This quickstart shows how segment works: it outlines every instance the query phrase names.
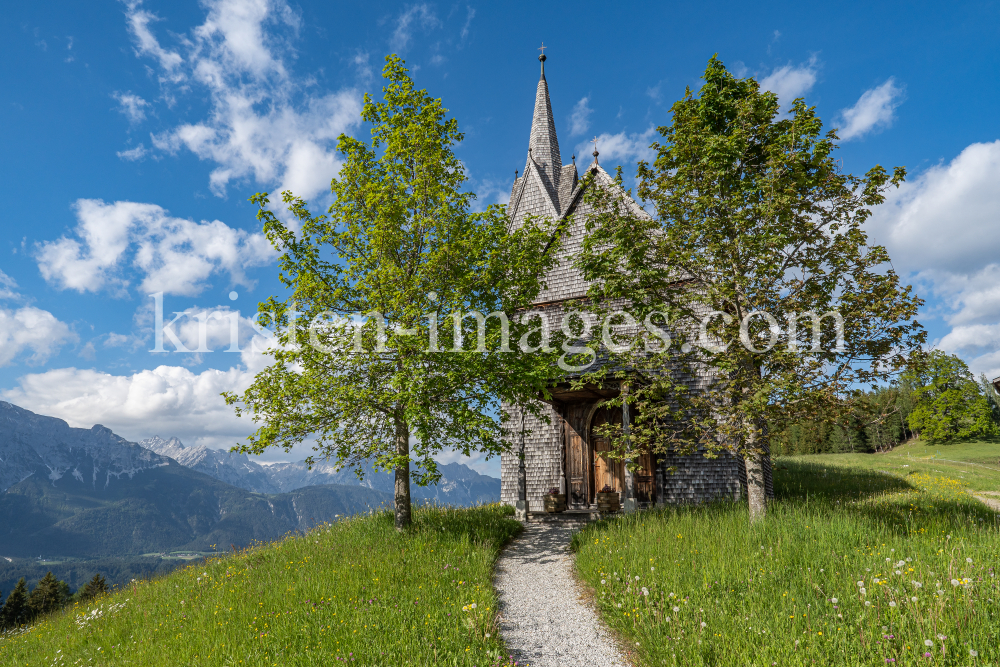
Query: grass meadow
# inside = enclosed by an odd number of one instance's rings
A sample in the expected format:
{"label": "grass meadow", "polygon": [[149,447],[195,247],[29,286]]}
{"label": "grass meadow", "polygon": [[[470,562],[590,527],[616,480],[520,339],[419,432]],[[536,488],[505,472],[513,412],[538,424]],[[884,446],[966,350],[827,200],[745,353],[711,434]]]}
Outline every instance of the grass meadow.
{"label": "grass meadow", "polygon": [[470,509],[414,508],[414,527],[403,535],[394,531],[390,512],[355,517],[271,544],[260,545],[181,569],[157,580],[137,582],[94,602],[57,613],[23,631],[0,636],[0,664],[6,666],[55,665],[229,666],[282,667],[297,665],[456,665],[486,667],[509,662],[495,626],[496,600],[492,585],[493,566],[501,546],[521,531],[511,508],[493,505]]}
{"label": "grass meadow", "polygon": [[598,609],[643,665],[880,665],[1000,665],[1000,584],[994,574],[1000,559],[998,515],[967,493],[971,483],[977,490],[996,489],[1000,476],[988,471],[958,474],[975,466],[943,467],[939,461],[908,462],[905,450],[897,455],[830,455],[778,459],[775,474],[776,498],[765,521],[749,526],[745,506],[736,504],[670,508],[590,525],[574,539],[579,574],[592,588]]}

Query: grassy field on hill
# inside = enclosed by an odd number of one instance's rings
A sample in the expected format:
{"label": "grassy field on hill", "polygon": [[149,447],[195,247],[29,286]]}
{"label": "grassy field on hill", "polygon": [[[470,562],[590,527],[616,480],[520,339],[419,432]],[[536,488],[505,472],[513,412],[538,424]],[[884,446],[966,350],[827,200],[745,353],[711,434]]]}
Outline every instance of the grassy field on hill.
{"label": "grassy field on hill", "polygon": [[[937,459],[917,459],[932,453],[913,445],[890,454],[808,456],[778,459],[775,478],[777,499],[765,521],[749,527],[745,506],[727,504],[669,509],[591,525],[575,538],[580,576],[594,588],[596,602],[608,624],[630,642],[643,665],[999,665],[1000,657],[1000,586],[994,571],[1000,560],[999,517],[966,491],[1000,489],[1000,473],[959,463],[950,468]],[[943,450],[940,458],[978,457],[988,460],[995,445]]]}
{"label": "grassy field on hill", "polygon": [[521,530],[510,508],[493,505],[469,509],[415,508],[413,530],[402,535],[393,530],[391,512],[365,515],[315,529],[305,535],[211,559],[156,580],[138,582],[96,602],[62,611],[18,634],[0,636],[0,664],[7,666],[51,665],[236,666],[284,667],[295,665],[464,665],[484,667],[508,663],[495,626],[496,602],[491,580],[493,565],[501,546]]}

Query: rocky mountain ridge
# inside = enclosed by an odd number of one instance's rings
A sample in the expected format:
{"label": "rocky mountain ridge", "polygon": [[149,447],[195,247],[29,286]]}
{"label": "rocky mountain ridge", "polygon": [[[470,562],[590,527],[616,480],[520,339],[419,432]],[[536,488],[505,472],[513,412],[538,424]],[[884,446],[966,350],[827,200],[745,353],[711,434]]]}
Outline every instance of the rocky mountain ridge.
{"label": "rocky mountain ridge", "polygon": [[[364,465],[365,474],[362,480],[350,469],[339,469],[331,463],[319,461],[310,470],[305,461],[267,464],[262,465],[249,459],[246,455],[199,446],[189,447],[176,438],[165,439],[157,435],[137,443],[142,447],[175,460],[182,465],[238,487],[260,493],[285,493],[310,486],[331,484],[363,487],[391,495],[394,491],[393,474],[375,470],[371,464]],[[462,463],[439,464],[442,479],[436,484],[425,487],[411,485],[411,497],[415,500],[431,501],[443,504],[464,505],[498,501],[500,496],[500,479],[482,475]]]}

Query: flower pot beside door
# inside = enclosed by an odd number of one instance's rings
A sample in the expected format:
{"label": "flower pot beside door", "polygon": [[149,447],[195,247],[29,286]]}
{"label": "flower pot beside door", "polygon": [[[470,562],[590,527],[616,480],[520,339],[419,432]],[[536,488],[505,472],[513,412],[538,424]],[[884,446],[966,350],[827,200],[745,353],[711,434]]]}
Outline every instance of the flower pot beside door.
{"label": "flower pot beside door", "polygon": [[605,486],[601,491],[597,493],[597,508],[600,513],[609,513],[621,511],[620,494],[612,490],[610,486]]}
{"label": "flower pot beside door", "polygon": [[557,488],[550,488],[549,493],[544,496],[544,508],[547,513],[558,513],[566,510],[566,495],[559,493]]}

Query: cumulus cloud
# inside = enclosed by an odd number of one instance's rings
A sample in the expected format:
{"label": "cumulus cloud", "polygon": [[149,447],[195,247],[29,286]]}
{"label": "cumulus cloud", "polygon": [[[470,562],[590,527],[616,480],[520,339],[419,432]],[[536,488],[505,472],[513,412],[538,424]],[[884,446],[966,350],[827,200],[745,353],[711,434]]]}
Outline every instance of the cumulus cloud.
{"label": "cumulus cloud", "polygon": [[119,111],[132,123],[138,123],[146,118],[145,109],[150,105],[146,100],[139,96],[130,92],[122,93],[117,91],[111,96],[119,102]]}
{"label": "cumulus cloud", "polygon": [[593,111],[589,106],[589,96],[585,96],[577,102],[573,109],[570,119],[571,129],[571,135],[580,135],[587,131],[590,125],[589,118]]}
{"label": "cumulus cloud", "polygon": [[[655,158],[655,153],[649,146],[654,141],[655,128],[651,126],[643,133],[630,133],[622,132],[615,134],[603,133],[598,136],[597,148],[600,154],[599,160],[604,164],[615,163],[621,163],[625,165],[642,160],[649,161]],[[588,142],[582,142],[576,146],[577,155],[587,155],[593,152],[593,144]]]}
{"label": "cumulus cloud", "polygon": [[219,393],[246,389],[254,375],[244,368],[236,367],[226,370],[209,369],[197,374],[186,368],[165,365],[128,375],[115,375],[91,369],[62,368],[20,377],[19,386],[2,392],[5,400],[38,413],[63,418],[72,426],[88,428],[99,422],[129,440],[138,440],[156,433],[177,435],[187,444],[229,448],[254,430],[250,419],[236,419],[232,408],[226,405]]}
{"label": "cumulus cloud", "polygon": [[266,265],[276,257],[265,236],[231,228],[219,220],[198,222],[169,216],[166,210],[154,204],[123,201],[108,203],[101,200],[81,199],[75,205],[78,222],[73,235],[42,243],[37,247],[36,257],[43,278],[60,288],[86,292],[109,291],[117,295],[124,295],[132,285],[131,274],[137,274],[140,280],[139,288],[146,293],[157,292],[190,296],[198,294],[208,286],[207,280],[214,274],[225,274],[230,283],[253,286],[245,274],[245,268]]}
{"label": "cumulus cloud", "polygon": [[853,106],[841,111],[842,121],[842,128],[839,133],[842,140],[847,141],[852,139],[859,138],[872,131],[890,126],[894,118],[895,109],[902,103],[904,95],[904,88],[897,85],[894,78],[890,77],[886,82],[865,92]]}
{"label": "cumulus cloud", "polygon": [[886,203],[876,209],[869,224],[874,240],[886,245],[897,269],[922,285],[944,303],[942,315],[952,329],[938,344],[947,351],[978,355],[969,362],[973,370],[1000,375],[1000,353],[996,353],[996,323],[1000,317],[1000,236],[996,232],[1000,227],[1000,141],[971,144],[950,162],[931,167],[896,191],[891,191]]}
{"label": "cumulus cloud", "polygon": [[790,64],[775,69],[772,73],[760,80],[760,86],[762,90],[773,92],[777,95],[783,108],[787,110],[795,99],[802,97],[813,87],[817,80],[818,72],[817,58],[813,56],[805,63],[794,65]]}
{"label": "cumulus cloud", "polygon": [[28,362],[35,364],[44,362],[57,352],[63,344],[76,340],[76,336],[66,324],[60,321],[50,312],[31,306],[25,306],[18,309],[0,308],[0,366],[8,365],[17,357],[23,353],[29,353]]}
{"label": "cumulus cloud", "polygon": [[178,50],[162,47],[151,27],[158,17],[142,8],[140,1],[129,4],[126,14],[138,55],[156,60],[166,96],[205,91],[210,101],[210,113],[203,121],[183,124],[151,137],[155,149],[171,153],[185,149],[216,164],[208,184],[215,195],[224,196],[231,182],[249,178],[279,191],[288,189],[308,199],[326,189],[341,166],[334,152],[337,138],[360,123],[360,95],[352,89],[316,95],[309,87],[314,81],[295,79],[285,63],[295,55],[290,43],[300,26],[300,18],[283,0],[209,0],[202,4],[208,12],[204,23],[178,38]]}

